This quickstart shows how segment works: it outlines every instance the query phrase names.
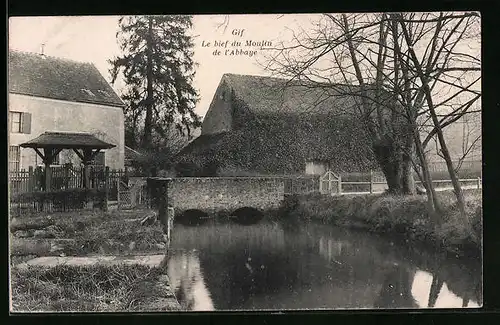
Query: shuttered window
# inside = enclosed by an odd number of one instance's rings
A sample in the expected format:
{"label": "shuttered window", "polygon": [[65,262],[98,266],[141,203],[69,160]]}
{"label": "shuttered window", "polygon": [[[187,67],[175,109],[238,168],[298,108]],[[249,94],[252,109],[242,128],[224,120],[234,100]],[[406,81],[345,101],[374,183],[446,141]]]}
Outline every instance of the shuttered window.
{"label": "shuttered window", "polygon": [[21,133],[30,134],[31,132],[31,113],[21,112],[10,112],[10,131],[13,133]]}
{"label": "shuttered window", "polygon": [[18,146],[9,146],[9,171],[11,172],[15,172],[19,171],[20,167],[20,147]]}

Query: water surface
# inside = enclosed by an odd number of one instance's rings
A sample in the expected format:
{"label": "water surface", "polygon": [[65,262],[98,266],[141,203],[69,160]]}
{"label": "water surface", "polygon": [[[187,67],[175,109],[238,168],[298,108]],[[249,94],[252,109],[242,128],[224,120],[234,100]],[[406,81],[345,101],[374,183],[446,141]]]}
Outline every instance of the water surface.
{"label": "water surface", "polygon": [[278,224],[260,223],[249,226],[230,224],[214,224],[195,227],[175,226],[172,239],[172,249],[165,266],[177,298],[185,309],[195,311],[228,310],[336,309],[397,308],[446,308],[477,307],[482,305],[481,268],[479,263],[471,263],[443,257],[439,254],[393,242],[385,238],[362,232],[309,223],[289,230]]}

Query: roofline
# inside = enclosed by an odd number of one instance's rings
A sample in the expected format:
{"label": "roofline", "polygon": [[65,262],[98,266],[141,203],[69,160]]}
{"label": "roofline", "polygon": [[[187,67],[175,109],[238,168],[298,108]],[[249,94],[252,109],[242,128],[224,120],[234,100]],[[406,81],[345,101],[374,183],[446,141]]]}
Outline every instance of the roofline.
{"label": "roofline", "polygon": [[[11,93],[29,96],[36,97],[44,98],[57,99],[64,101],[74,102],[91,103],[95,103],[100,104],[106,106],[119,107],[123,108],[127,106],[120,96],[118,95],[116,91],[97,68],[93,62],[75,60],[62,57],[51,56],[46,54],[42,54],[34,52],[22,51],[24,50],[10,49],[8,55],[9,57],[11,52],[16,52],[20,54],[31,55],[36,55],[57,60],[81,64],[86,64],[91,66],[97,71],[99,75],[111,89],[119,100],[120,100],[121,104],[116,104],[108,103],[97,101],[88,101],[82,100],[74,101],[64,100],[59,98],[51,97],[39,96],[31,94],[20,92],[13,91],[9,90],[9,93]],[[8,69],[11,67],[9,65]]]}
{"label": "roofline", "polygon": [[92,66],[98,73],[105,82],[115,94],[120,101],[121,101],[123,106],[121,107],[126,107],[126,105],[124,101],[122,99],[117,93],[115,89],[112,87],[111,82],[110,84],[95,65],[93,62],[89,62]]}
{"label": "roofline", "polygon": [[125,108],[126,104],[124,103],[120,104],[106,103],[98,101],[94,101],[74,100],[67,100],[59,98],[53,97],[41,96],[15,91],[13,91],[9,90],[9,94],[19,95],[32,97],[34,98],[46,100],[55,100],[64,102],[77,103],[83,103],[90,104],[99,105],[117,108]]}
{"label": "roofline", "polygon": [[[293,86],[305,86],[308,84],[312,84],[330,86],[338,86],[361,87],[360,85],[356,84],[343,83],[333,82],[325,82],[310,80],[299,80],[295,78],[289,78],[273,76],[254,74],[247,74],[227,73],[223,73],[221,80],[219,83],[220,84],[223,79],[227,77],[234,76],[256,78],[273,79],[277,81],[289,82],[293,82],[298,83]],[[368,83],[364,86],[376,85]]]}
{"label": "roofline", "polygon": [[139,152],[134,149],[131,148],[127,146],[123,146],[126,148],[129,150],[130,150],[139,155],[141,155],[143,154]]}

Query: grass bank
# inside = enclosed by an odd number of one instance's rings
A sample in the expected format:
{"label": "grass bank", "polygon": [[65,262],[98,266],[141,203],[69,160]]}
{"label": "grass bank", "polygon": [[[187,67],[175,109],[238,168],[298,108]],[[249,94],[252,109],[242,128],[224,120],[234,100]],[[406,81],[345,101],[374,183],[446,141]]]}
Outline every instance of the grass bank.
{"label": "grass bank", "polygon": [[140,265],[127,265],[105,266],[101,265],[87,266],[74,266],[60,265],[50,268],[29,267],[25,269],[12,268],[11,273],[12,297],[12,307],[14,311],[35,311],[52,312],[59,311],[92,312],[156,311],[178,310],[178,304],[167,286],[168,279],[163,279],[159,269]]}
{"label": "grass bank", "polygon": [[[38,256],[51,255],[57,250],[61,254],[69,256],[81,256],[95,254],[128,254],[155,251],[164,249],[165,241],[163,232],[159,224],[145,225],[140,224],[141,219],[150,212],[146,210],[128,212],[120,211],[113,211],[108,213],[98,212],[86,212],[58,213],[16,218],[11,220],[10,229],[14,240],[12,242],[16,255],[23,255],[23,250],[28,254],[34,254]],[[37,242],[38,246],[30,249],[31,242]],[[48,245],[51,249],[43,249],[43,245]],[[25,245],[17,245],[18,241]],[[51,245],[47,243],[54,243],[57,245]]]}
{"label": "grass bank", "polygon": [[285,200],[283,217],[288,223],[300,220],[313,221],[340,226],[362,228],[374,233],[388,233],[406,239],[445,249],[449,252],[459,255],[476,255],[481,251],[482,233],[482,190],[466,190],[464,194],[466,202],[466,212],[477,238],[471,238],[465,226],[460,220],[459,211],[452,191],[440,192],[439,197],[444,211],[441,217],[442,223],[437,223],[431,218],[426,205],[426,197],[418,195],[412,196],[393,196],[380,194],[357,196],[341,196],[333,197],[317,195],[292,196]]}
{"label": "grass bank", "polygon": [[10,257],[11,269],[12,311],[63,311],[67,312],[78,311],[90,312],[151,311],[174,311],[181,309],[168,285],[168,279],[162,270],[144,265],[105,265],[97,264],[86,266],[58,265],[49,268],[31,266],[20,268],[18,264],[40,256],[81,256],[104,255],[139,255],[155,252],[159,254],[165,253],[165,238],[159,222],[141,225],[141,220],[152,212],[147,210],[134,210],[136,211],[84,212],[58,213],[25,216],[11,219]]}

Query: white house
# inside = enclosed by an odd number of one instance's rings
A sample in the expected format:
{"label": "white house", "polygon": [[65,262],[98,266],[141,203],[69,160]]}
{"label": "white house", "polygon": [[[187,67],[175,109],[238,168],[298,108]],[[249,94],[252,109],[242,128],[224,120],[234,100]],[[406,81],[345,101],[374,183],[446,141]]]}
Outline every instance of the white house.
{"label": "white house", "polygon": [[[20,147],[19,145],[35,138],[46,131],[59,132],[83,132],[92,134],[102,140],[115,145],[115,147],[99,154],[95,159],[95,163],[109,166],[115,169],[124,168],[124,103],[93,64],[74,61],[37,54],[9,50],[8,109],[9,171],[15,171],[42,164],[41,159],[33,149]],[[79,164],[80,160],[72,150],[63,150],[54,161],[54,164],[74,163]]]}

